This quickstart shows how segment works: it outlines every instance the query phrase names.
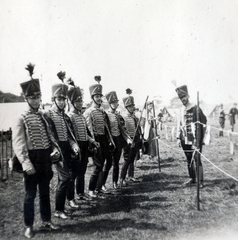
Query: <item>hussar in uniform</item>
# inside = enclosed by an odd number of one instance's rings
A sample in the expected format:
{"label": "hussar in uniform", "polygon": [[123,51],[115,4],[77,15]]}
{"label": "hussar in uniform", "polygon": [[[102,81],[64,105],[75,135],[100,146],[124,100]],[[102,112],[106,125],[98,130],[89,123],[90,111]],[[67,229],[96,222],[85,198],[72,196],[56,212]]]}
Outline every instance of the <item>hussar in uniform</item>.
{"label": "hussar in uniform", "polygon": [[66,219],[68,218],[67,214],[65,210],[65,203],[67,197],[67,206],[71,209],[77,209],[79,206],[75,203],[74,198],[74,188],[72,188],[72,158],[80,160],[80,149],[78,145],[72,130],[71,122],[69,118],[64,111],[66,104],[67,95],[68,87],[63,81],[65,77],[65,72],[60,72],[56,75],[62,80],[62,83],[57,83],[52,86],[52,98],[53,104],[51,109],[46,112],[46,115],[49,122],[55,130],[54,132],[60,147],[62,154],[62,161],[56,164],[56,169],[58,173],[58,183],[56,193],[55,208],[56,212],[55,212],[54,216],[62,219]]}
{"label": "hussar in uniform", "polygon": [[[73,81],[71,80],[69,84],[68,94],[68,98],[70,103],[70,111],[66,114],[70,117],[77,142],[81,150],[81,157],[80,161],[73,161],[74,165],[72,169],[73,169],[73,184],[76,178],[76,186],[77,200],[91,200],[86,193],[85,195],[85,175],[87,167],[88,161],[88,149],[99,148],[100,145],[91,137],[90,138],[90,133],[87,127],[86,120],[82,113],[83,99],[83,91],[77,86],[75,86]],[[72,187],[74,187],[74,183],[73,185]]]}
{"label": "hussar in uniform", "polygon": [[114,142],[116,147],[115,151],[111,152],[112,153],[108,155],[106,163],[104,166],[103,173],[103,184],[102,188],[106,191],[106,186],[105,186],[109,171],[113,163],[113,172],[112,176],[113,186],[114,189],[117,189],[118,185],[119,171],[119,161],[122,153],[122,149],[125,145],[133,143],[132,142],[132,140],[125,128],[125,122],[123,118],[117,110],[118,106],[119,106],[118,101],[119,101],[117,95],[115,91],[108,92],[110,93],[105,94],[105,96],[111,108],[107,113],[109,119],[110,125],[110,131]]}
{"label": "hussar in uniform", "polygon": [[140,128],[138,123],[138,119],[135,115],[134,113],[135,109],[134,98],[135,97],[131,96],[132,91],[131,89],[127,89],[126,91],[128,95],[128,96],[123,98],[123,102],[125,107],[127,110],[127,114],[125,117],[124,115],[125,125],[128,133],[133,142],[131,143],[133,144],[128,144],[124,147],[124,151],[123,155],[124,157],[124,161],[123,165],[121,169],[120,180],[120,186],[126,186],[127,184],[125,180],[127,172],[128,170],[128,176],[130,181],[137,181],[137,180],[134,176],[134,160],[135,160],[138,149],[141,142],[141,137]]}
{"label": "hussar in uniform", "polygon": [[89,187],[89,196],[94,197],[98,197],[95,191],[97,186],[98,193],[101,191],[102,183],[102,172],[105,160],[109,150],[113,150],[115,147],[109,128],[109,121],[107,116],[102,106],[101,107],[103,94],[102,93],[102,85],[100,84],[101,78],[100,76],[96,76],[95,79],[98,83],[90,86],[89,89],[92,100],[92,105],[84,113],[88,127],[92,137],[100,144],[100,146],[97,151],[93,156],[94,169],[92,174],[90,178]]}
{"label": "hussar in uniform", "polygon": [[29,107],[28,111],[24,112],[16,119],[16,123],[13,127],[13,148],[16,156],[21,164],[23,169],[25,190],[24,211],[24,220],[26,228],[25,237],[30,238],[34,236],[33,226],[34,222],[34,203],[38,185],[39,191],[39,196],[40,212],[42,223],[41,229],[55,230],[59,230],[59,227],[55,225],[51,222],[50,191],[50,180],[53,178],[52,163],[57,162],[60,156],[60,151],[55,139],[54,139],[52,134],[42,113],[39,109],[41,100],[41,91],[39,81],[39,79],[33,79],[32,77],[34,69],[34,65],[30,64],[25,68],[29,71],[31,78],[29,81],[21,83],[21,87],[25,98]]}
{"label": "hussar in uniform", "polygon": [[[197,164],[199,171],[200,187],[203,187],[203,170],[202,163],[198,155],[194,150],[197,149],[202,152],[203,141],[205,130],[202,124],[206,124],[207,120],[201,109],[199,107],[199,111],[197,106],[191,103],[190,104],[188,90],[186,85],[182,85],[176,89],[177,94],[184,106],[180,109],[180,113],[177,120],[177,144],[182,147],[187,159],[187,163],[189,176],[189,180],[184,185],[189,185],[196,182],[196,175],[193,158]],[[200,123],[197,123],[197,119],[199,119]],[[197,113],[199,112],[199,116]]]}

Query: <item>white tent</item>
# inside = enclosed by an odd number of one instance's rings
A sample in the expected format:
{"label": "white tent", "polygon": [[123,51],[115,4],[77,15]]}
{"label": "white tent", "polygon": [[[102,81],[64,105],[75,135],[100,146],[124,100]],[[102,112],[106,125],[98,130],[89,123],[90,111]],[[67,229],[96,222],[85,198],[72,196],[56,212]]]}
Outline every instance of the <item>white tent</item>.
{"label": "white tent", "polygon": [[0,131],[8,131],[10,127],[11,129],[13,124],[13,123],[16,119],[17,116],[28,109],[28,104],[25,102],[18,102],[16,103],[0,103]]}

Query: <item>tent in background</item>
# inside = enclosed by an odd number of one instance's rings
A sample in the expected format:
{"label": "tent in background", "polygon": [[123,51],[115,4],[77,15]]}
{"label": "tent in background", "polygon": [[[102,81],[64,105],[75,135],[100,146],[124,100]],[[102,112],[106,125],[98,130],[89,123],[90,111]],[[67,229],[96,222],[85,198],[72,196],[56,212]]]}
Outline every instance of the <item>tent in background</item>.
{"label": "tent in background", "polygon": [[200,104],[200,107],[205,115],[206,115],[207,118],[211,118],[214,119],[218,117],[218,108],[217,106],[219,105],[215,104],[211,104],[204,103]]}
{"label": "tent in background", "polygon": [[28,109],[28,105],[27,102],[18,102],[14,103],[0,103],[0,131],[8,131],[11,127],[12,129],[13,124],[16,119],[16,116],[20,115],[20,114]]}

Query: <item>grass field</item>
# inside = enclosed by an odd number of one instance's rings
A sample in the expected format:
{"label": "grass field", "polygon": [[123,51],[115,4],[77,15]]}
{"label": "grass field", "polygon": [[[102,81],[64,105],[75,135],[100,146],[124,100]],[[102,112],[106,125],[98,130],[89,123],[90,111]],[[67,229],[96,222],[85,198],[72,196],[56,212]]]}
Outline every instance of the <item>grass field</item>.
{"label": "grass field", "polygon": [[[137,183],[129,183],[129,186],[120,190],[107,195],[106,199],[99,199],[88,202],[82,202],[79,210],[73,212],[71,219],[65,221],[52,217],[52,220],[64,229],[58,233],[51,232],[47,233],[38,231],[40,222],[38,208],[38,199],[36,199],[35,235],[34,239],[131,239],[129,240],[140,239],[186,240],[190,239],[221,240],[238,239],[238,226],[237,222],[238,208],[238,185],[237,181],[226,175],[213,166],[209,162],[202,158],[204,169],[205,186],[200,191],[200,211],[197,210],[197,190],[196,185],[192,187],[184,187],[183,184],[188,178],[186,162],[183,152],[176,146],[176,142],[172,142],[164,138],[164,134],[162,131],[160,147],[161,171],[160,173],[157,161],[149,159],[147,155],[142,156],[142,163],[137,163],[134,175],[141,180]],[[0,182],[0,239],[23,239],[24,228],[22,211],[24,195],[22,176],[20,173],[15,173],[5,182]],[[210,145],[205,147],[203,153],[212,163],[232,176],[238,179],[238,159],[237,155],[230,156],[230,146],[228,137],[218,137],[218,132],[213,130]],[[51,184],[51,205],[54,210],[54,199],[55,193],[53,189],[56,184],[57,177],[56,173]],[[87,172],[87,186],[92,167],[90,162]],[[111,188],[111,174],[108,179],[107,187]]]}

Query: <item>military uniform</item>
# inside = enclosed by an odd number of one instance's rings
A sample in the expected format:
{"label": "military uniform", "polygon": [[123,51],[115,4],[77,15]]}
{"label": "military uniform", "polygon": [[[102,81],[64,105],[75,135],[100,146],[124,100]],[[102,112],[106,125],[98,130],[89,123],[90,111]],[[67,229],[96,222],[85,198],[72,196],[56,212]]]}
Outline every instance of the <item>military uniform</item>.
{"label": "military uniform", "polygon": [[236,122],[236,116],[238,113],[238,109],[236,107],[237,104],[235,103],[233,108],[230,109],[229,114],[231,129],[232,133],[234,131],[234,127]]}
{"label": "military uniform", "polygon": [[[134,162],[139,146],[141,143],[139,128],[137,128],[138,123],[138,119],[135,115],[133,110],[133,112],[129,112],[129,109],[128,112],[126,116],[124,116],[125,124],[128,134],[132,140],[134,140],[133,144],[131,145],[127,144],[124,148],[124,152],[123,154],[124,158],[124,162],[121,170],[120,179],[120,185],[122,185],[125,180],[127,172],[128,170],[128,177],[132,179],[134,179]],[[134,99],[131,95],[127,97],[123,98],[123,102],[126,109],[130,106],[134,106]]]}
{"label": "military uniform", "polygon": [[90,94],[93,101],[92,106],[87,109],[84,113],[86,119],[87,125],[92,137],[94,138],[96,142],[100,143],[100,147],[97,150],[93,157],[94,169],[92,174],[90,178],[89,187],[89,195],[95,197],[95,192],[96,186],[100,190],[102,186],[102,179],[98,176],[102,177],[102,171],[106,157],[110,149],[110,147],[114,148],[114,143],[111,136],[109,128],[109,123],[108,118],[104,110],[100,105],[95,102],[94,97],[97,95],[102,97],[102,85],[98,83],[89,87]]}
{"label": "military uniform", "polygon": [[56,164],[56,168],[58,173],[58,183],[56,192],[55,209],[55,216],[64,219],[68,218],[65,212],[65,206],[66,196],[70,207],[75,208],[79,207],[73,202],[74,198],[74,190],[70,181],[72,181],[72,158],[77,158],[79,162],[79,158],[76,152],[79,152],[79,147],[76,140],[72,130],[72,126],[69,117],[65,114],[64,109],[59,108],[54,99],[58,97],[66,100],[68,88],[67,85],[61,83],[52,85],[52,94],[54,103],[51,109],[45,113],[49,122],[54,130],[55,137],[56,137],[61,150],[62,156],[62,164]]}
{"label": "military uniform", "polygon": [[221,108],[219,110],[219,122],[221,131],[220,129],[219,134],[219,136],[223,136],[223,130],[225,126],[226,115],[223,108],[223,106],[221,103]]}
{"label": "military uniform", "polygon": [[13,127],[13,148],[16,156],[21,164],[23,169],[25,190],[24,211],[24,221],[27,228],[25,234],[27,238],[33,237],[34,209],[34,203],[38,185],[39,191],[40,214],[43,223],[47,223],[49,228],[54,229],[58,229],[51,222],[51,213],[49,188],[50,180],[53,178],[52,163],[58,159],[53,160],[50,156],[52,152],[57,153],[59,158],[59,148],[53,136],[41,111],[38,111],[39,105],[37,106],[32,105],[30,99],[38,99],[40,105],[41,90],[40,89],[39,79],[32,79],[21,84],[22,91],[27,100],[29,106],[29,110],[23,113],[18,117],[14,126]]}
{"label": "military uniform", "polygon": [[[82,113],[81,113],[79,109],[77,109],[75,105],[74,105],[76,101],[83,101],[82,98],[82,93],[80,88],[71,86],[68,91],[68,98],[71,102],[72,106],[67,114],[69,116],[72,123],[73,128],[76,140],[81,150],[81,157],[80,161],[73,161],[73,183],[74,183],[76,178],[76,192],[78,196],[77,199],[80,200],[85,198],[85,175],[87,167],[88,161],[88,150],[89,146],[93,146],[94,141],[95,142],[93,138],[89,136],[89,132],[87,127],[86,120]],[[74,184],[73,185],[72,187],[74,188]]]}
{"label": "military uniform", "polygon": [[[194,148],[198,148],[201,153],[202,151],[203,139],[205,131],[203,126],[199,123],[195,123],[198,119],[202,124],[206,124],[207,120],[201,109],[199,107],[199,116],[197,116],[197,106],[194,105],[188,102],[188,104],[182,107],[178,116],[177,125],[177,139],[181,141],[181,145],[183,149],[186,156],[187,160],[188,171],[190,179],[189,183],[193,183],[196,182],[196,174],[194,164],[193,160],[192,162],[193,155],[195,160],[199,167],[199,171],[200,175],[199,178],[201,183],[203,183],[203,170],[202,163],[196,152],[194,152]],[[183,98],[183,96],[188,96],[187,86],[184,85],[176,89],[177,95],[178,93],[179,98]]]}
{"label": "military uniform", "polygon": [[[115,110],[117,109],[111,109],[111,110],[107,112],[110,124],[110,131],[116,148],[115,149],[112,153],[107,156],[107,160],[103,170],[103,185],[105,185],[108,175],[110,169],[113,163],[113,172],[112,176],[113,186],[116,190],[119,176],[119,162],[122,152],[122,148],[127,145],[127,139],[131,140],[131,139],[125,128],[125,122],[121,115]],[[109,104],[111,104],[118,101],[117,95],[115,91],[112,91],[105,95]]]}

